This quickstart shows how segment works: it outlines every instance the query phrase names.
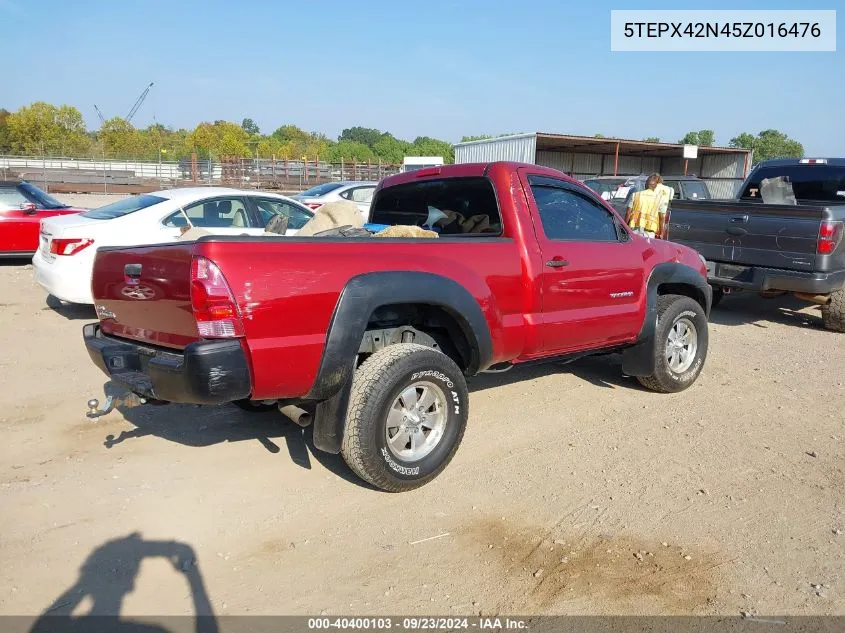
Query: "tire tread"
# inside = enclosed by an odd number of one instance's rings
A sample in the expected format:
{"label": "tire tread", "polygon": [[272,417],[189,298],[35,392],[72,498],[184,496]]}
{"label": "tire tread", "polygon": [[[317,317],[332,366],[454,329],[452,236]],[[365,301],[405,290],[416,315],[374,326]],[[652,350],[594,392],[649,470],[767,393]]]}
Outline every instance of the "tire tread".
{"label": "tire tread", "polygon": [[841,332],[845,332],[845,289],[841,289],[830,294],[830,302],[822,306],[822,314],[825,328],[832,331]]}
{"label": "tire tread", "polygon": [[[694,302],[694,300],[682,295],[667,294],[658,296],[656,304],[656,308],[658,320],[662,317],[669,308],[678,301],[686,299]],[[656,375],[651,376],[642,376],[637,378],[641,385],[650,390],[659,393],[672,393],[676,391],[666,387]],[[656,345],[653,353],[657,356],[659,348]]]}
{"label": "tire tread", "polygon": [[342,443],[341,453],[348,466],[360,477],[377,488],[391,492],[400,492],[419,487],[440,473],[451,461],[462,439],[466,427],[460,427],[453,449],[436,472],[429,476],[415,481],[399,482],[387,476],[381,469],[373,468],[371,463],[367,458],[367,424],[364,418],[363,411],[369,399],[377,396],[378,392],[386,389],[387,379],[396,364],[410,356],[424,352],[439,354],[444,361],[454,366],[454,371],[460,374],[460,369],[448,356],[429,347],[411,343],[401,343],[388,346],[372,355],[359,366],[355,373]]}

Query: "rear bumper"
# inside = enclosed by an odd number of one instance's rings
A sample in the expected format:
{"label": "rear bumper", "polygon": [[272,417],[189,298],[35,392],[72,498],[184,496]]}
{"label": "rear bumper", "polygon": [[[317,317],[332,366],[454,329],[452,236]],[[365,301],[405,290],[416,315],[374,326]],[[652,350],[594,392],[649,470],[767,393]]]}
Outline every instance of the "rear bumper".
{"label": "rear bumper", "polygon": [[83,336],[91,360],[112,380],[123,385],[132,392],[147,398],[176,403],[215,405],[248,398],[251,392],[250,375],[246,355],[239,340],[201,341],[190,344],[181,352],[170,352],[103,335],[99,324],[86,324],[83,328]]}
{"label": "rear bumper", "polygon": [[[845,288],[845,270],[827,273],[817,272],[796,271],[781,269],[725,264],[707,261],[708,282],[713,285],[764,291],[775,290],[813,294],[827,294]],[[726,274],[727,266],[744,270],[739,274]]]}
{"label": "rear bumper", "polygon": [[32,262],[35,274],[35,278],[39,285],[50,294],[64,301],[79,304],[93,304],[94,302],[91,292],[91,269],[94,261],[80,257],[77,261],[67,257],[51,262],[46,261],[41,254],[41,251],[37,251],[32,258]]}

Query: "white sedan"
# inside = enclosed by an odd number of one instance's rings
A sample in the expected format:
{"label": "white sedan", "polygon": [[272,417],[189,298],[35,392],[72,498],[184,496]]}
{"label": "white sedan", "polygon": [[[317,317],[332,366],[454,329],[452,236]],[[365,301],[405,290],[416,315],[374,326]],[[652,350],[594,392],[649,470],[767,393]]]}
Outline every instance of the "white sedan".
{"label": "white sedan", "polygon": [[186,225],[201,228],[213,234],[244,235],[260,235],[271,218],[280,214],[289,218],[287,235],[293,235],[314,215],[311,210],[291,198],[270,193],[211,187],[198,187],[167,190],[132,196],[102,207],[78,214],[48,218],[42,221],[38,249],[33,257],[36,280],[50,294],[68,303],[93,304],[91,289],[92,270],[97,246],[127,246],[169,242],[178,240]]}

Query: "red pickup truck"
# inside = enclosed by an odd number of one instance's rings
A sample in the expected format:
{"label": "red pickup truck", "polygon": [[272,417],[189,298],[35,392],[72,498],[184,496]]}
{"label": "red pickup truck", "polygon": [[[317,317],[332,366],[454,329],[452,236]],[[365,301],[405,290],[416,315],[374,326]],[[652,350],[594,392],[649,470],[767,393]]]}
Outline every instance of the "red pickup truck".
{"label": "red pickup truck", "polygon": [[[591,354],[621,352],[624,372],[656,392],[678,392],[690,386],[701,372],[707,353],[711,295],[703,259],[689,247],[635,236],[609,206],[589,188],[557,171],[532,165],[500,162],[429,168],[389,177],[379,184],[372,200],[371,223],[435,227],[439,238],[312,237],[302,238],[211,236],[175,244],[99,249],[94,266],[93,293],[100,323],[84,326],[84,338],[91,358],[114,381],[147,400],[199,404],[233,403],[248,409],[304,403],[316,404],[313,437],[317,449],[341,454],[357,474],[376,487],[391,491],[409,490],[430,481],[445,468],[460,444],[468,417],[467,377],[486,370],[499,371],[532,361],[567,361]],[[161,292],[125,292],[150,285]]]}

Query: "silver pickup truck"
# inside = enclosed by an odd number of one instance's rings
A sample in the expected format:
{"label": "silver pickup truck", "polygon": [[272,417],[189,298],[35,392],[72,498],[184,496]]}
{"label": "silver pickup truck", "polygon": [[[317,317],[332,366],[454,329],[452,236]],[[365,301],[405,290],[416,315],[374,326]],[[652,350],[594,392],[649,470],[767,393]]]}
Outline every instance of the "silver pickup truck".
{"label": "silver pickup truck", "polygon": [[737,199],[700,201],[673,200],[670,205],[668,239],[695,248],[707,261],[709,282],[713,288],[714,305],[728,292],[751,290],[766,295],[789,293],[813,303],[820,304],[826,329],[845,333],[845,244],[842,239],[845,220],[845,158],[814,159],[779,159],[761,162],[752,171],[741,187]]}

